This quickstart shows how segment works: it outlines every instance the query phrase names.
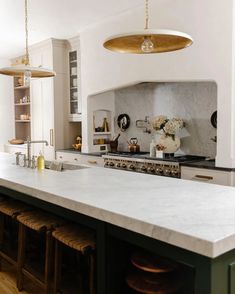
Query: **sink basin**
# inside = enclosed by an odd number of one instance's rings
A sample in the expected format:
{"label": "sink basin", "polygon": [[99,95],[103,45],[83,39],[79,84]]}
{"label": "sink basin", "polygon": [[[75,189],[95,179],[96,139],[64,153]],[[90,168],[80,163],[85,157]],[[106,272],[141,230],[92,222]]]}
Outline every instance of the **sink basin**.
{"label": "sink basin", "polygon": [[88,166],[79,165],[75,165],[67,163],[61,162],[45,161],[45,169],[48,169],[56,171],[60,171],[73,170],[77,170],[89,168]]}

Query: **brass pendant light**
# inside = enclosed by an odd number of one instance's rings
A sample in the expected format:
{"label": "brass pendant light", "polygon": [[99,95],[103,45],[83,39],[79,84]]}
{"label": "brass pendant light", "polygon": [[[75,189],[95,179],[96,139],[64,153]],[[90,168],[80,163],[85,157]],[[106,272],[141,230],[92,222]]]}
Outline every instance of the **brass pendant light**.
{"label": "brass pendant light", "polygon": [[146,11],[146,25],[144,30],[131,33],[113,36],[107,40],[105,42],[103,45],[106,49],[120,53],[142,54],[146,54],[168,52],[178,50],[185,48],[189,46],[193,43],[193,39],[188,35],[184,33],[172,30],[165,30],[149,29],[149,0],[146,0],[145,13]]}
{"label": "brass pendant light", "polygon": [[25,39],[26,47],[26,51],[24,60],[22,64],[17,65],[9,67],[1,68],[0,70],[0,74],[8,75],[11,76],[20,77],[24,76],[28,78],[32,77],[34,78],[38,78],[53,77],[57,74],[52,70],[47,69],[40,67],[31,67],[29,63],[29,58],[28,37],[28,0],[25,0],[25,35],[26,41]]}

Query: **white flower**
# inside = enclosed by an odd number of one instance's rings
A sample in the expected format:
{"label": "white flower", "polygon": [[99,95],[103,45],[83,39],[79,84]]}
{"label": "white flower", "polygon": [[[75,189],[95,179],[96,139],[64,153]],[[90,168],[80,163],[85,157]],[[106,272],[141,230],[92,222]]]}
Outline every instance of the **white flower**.
{"label": "white flower", "polygon": [[167,122],[164,127],[163,129],[165,133],[171,135],[175,135],[177,131],[183,128],[184,127],[184,123],[182,119],[176,118],[172,118],[171,120],[167,121]]}
{"label": "white flower", "polygon": [[167,121],[167,117],[162,115],[160,116],[158,116],[152,119],[152,122],[151,122],[153,129],[158,130],[164,129],[163,128],[165,125]]}

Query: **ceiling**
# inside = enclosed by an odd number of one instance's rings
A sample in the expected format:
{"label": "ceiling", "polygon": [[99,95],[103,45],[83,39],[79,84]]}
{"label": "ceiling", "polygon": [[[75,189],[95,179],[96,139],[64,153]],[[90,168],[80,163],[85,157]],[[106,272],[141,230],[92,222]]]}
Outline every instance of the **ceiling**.
{"label": "ceiling", "polygon": [[[87,26],[103,20],[108,17],[116,15],[140,5],[143,5],[144,0],[61,0],[28,0],[29,12],[29,43],[32,44],[51,37],[58,38],[67,38],[75,36],[81,30]],[[0,58],[10,58],[15,56],[24,52],[24,0],[0,0],[0,35],[1,39],[0,52]]]}

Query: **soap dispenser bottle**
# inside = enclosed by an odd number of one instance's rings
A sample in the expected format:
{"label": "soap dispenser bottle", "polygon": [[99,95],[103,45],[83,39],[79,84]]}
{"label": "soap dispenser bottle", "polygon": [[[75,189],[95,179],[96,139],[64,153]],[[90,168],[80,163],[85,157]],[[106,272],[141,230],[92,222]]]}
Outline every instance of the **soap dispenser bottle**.
{"label": "soap dispenser bottle", "polygon": [[44,155],[43,157],[41,150],[40,153],[37,159],[37,169],[40,170],[44,170],[45,166],[45,164]]}
{"label": "soap dispenser bottle", "polygon": [[150,157],[156,157],[156,145],[154,140],[153,138],[150,144]]}

